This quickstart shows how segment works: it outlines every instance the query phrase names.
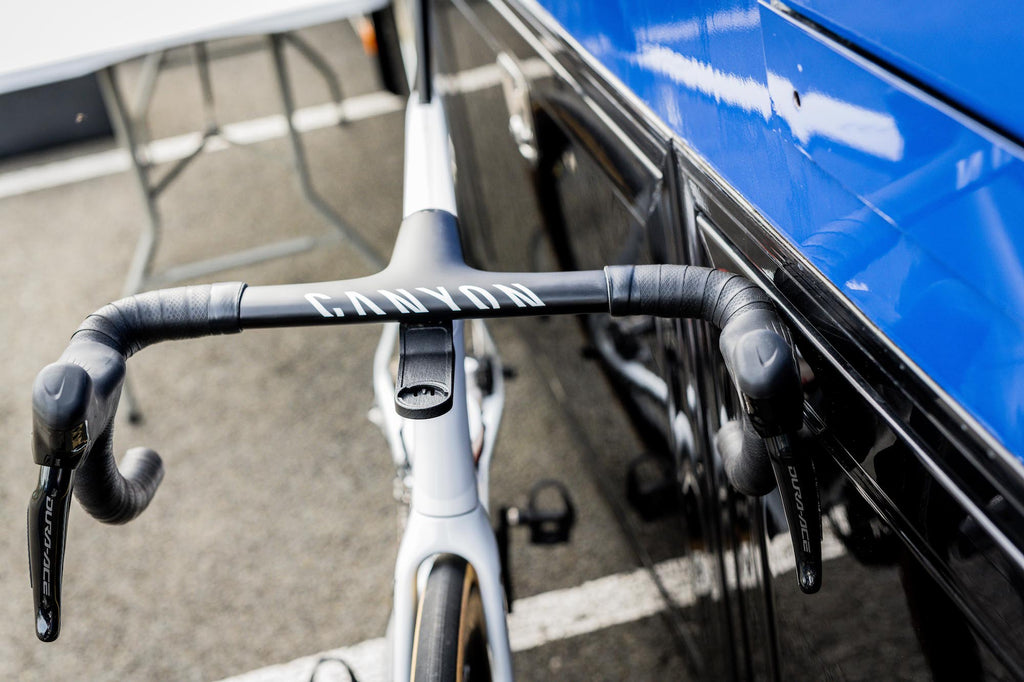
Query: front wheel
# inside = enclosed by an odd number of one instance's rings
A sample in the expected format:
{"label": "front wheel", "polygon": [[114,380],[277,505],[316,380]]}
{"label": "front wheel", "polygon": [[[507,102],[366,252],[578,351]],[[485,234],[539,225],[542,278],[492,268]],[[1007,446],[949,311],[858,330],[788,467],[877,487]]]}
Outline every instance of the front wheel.
{"label": "front wheel", "polygon": [[490,682],[491,678],[484,617],[479,589],[474,569],[463,558],[443,554],[436,559],[431,569],[417,615],[413,654],[413,682]]}

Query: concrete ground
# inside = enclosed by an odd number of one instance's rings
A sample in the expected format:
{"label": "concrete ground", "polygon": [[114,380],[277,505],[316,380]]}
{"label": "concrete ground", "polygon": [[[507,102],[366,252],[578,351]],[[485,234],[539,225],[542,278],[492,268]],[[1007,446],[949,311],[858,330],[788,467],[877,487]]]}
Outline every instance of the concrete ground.
{"label": "concrete ground", "polygon": [[[129,173],[120,171],[40,189],[11,191],[0,199],[0,285],[5,295],[0,324],[8,357],[0,383],[0,429],[10,437],[0,464],[0,678],[19,680],[213,680],[384,636],[390,604],[391,574],[398,538],[390,459],[383,438],[365,417],[371,403],[370,360],[378,332],[372,327],[264,331],[157,346],[134,358],[129,367],[146,421],[136,427],[119,418],[115,448],[149,445],[163,455],[168,473],[150,509],[126,527],[103,526],[73,504],[66,553],[62,636],[55,645],[35,640],[25,547],[25,508],[37,475],[30,453],[30,390],[36,371],[59,356],[69,335],[87,314],[118,296],[142,222],[142,206]],[[513,556],[518,597],[531,597],[634,571],[638,564],[586,467],[585,445],[564,418],[563,389],[533,349],[557,341],[560,365],[580,363],[574,393],[608,392],[603,376],[578,356],[582,342],[573,321],[498,323],[492,328],[506,361],[519,371],[508,387],[508,405],[492,474],[493,506],[520,501],[534,480],[553,476],[569,483],[581,513],[572,544],[554,548],[530,548],[519,534]],[[291,236],[323,233],[329,228],[301,198],[289,171],[286,143],[281,138],[202,155],[159,201],[166,227],[158,268]],[[347,22],[302,32],[343,74],[343,88],[362,114],[345,126],[315,129],[303,135],[315,183],[331,205],[386,255],[401,217],[402,106],[380,95],[375,71]],[[640,614],[628,622],[527,646],[514,659],[520,679],[661,679],[681,676],[684,666],[659,615]],[[239,49],[220,55],[213,68],[219,115],[224,122],[251,120],[278,114],[267,51]],[[351,249],[341,244],[209,278],[263,284],[348,278],[371,270]],[[154,140],[178,136],[202,123],[196,72],[184,61],[169,68],[160,79],[150,124]],[[115,148],[101,141],[0,163],[0,186],[52,162],[51,174]],[[299,107],[326,102],[322,81],[291,53]],[[638,448],[622,416],[613,413],[592,440],[625,451]],[[130,88],[139,65],[122,68],[123,82]],[[309,679],[309,668],[296,671],[291,679]]]}

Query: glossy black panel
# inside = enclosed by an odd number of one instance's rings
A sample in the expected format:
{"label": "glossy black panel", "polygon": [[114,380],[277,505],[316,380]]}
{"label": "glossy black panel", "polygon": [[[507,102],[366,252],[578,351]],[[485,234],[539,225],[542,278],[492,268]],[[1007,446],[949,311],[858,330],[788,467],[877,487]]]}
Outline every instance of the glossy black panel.
{"label": "glossy black panel", "polygon": [[[845,529],[837,534],[843,548],[862,560],[866,553],[875,563],[888,565],[904,596],[900,601],[890,598],[885,580],[857,584],[858,602],[879,600],[889,605],[890,621],[907,620],[916,636],[912,643],[925,664],[923,670],[938,678],[971,679],[1020,675],[1020,663],[1024,658],[1018,634],[1024,621],[1016,536],[1021,520],[1001,493],[1019,483],[1011,478],[998,487],[991,485],[993,474],[962,449],[963,439],[947,439],[948,430],[936,428],[936,399],[923,400],[921,391],[864,326],[849,320],[843,302],[826,290],[812,274],[767,233],[759,233],[756,220],[735,221],[725,196],[707,192],[694,182],[694,193],[701,196],[703,215],[697,220],[701,235],[719,266],[754,273],[772,273],[771,280],[765,282],[779,297],[780,304],[801,331],[797,340],[807,364],[808,426],[813,433],[827,519]],[[831,630],[849,637],[860,617],[855,609],[842,620],[810,625],[831,610],[814,608],[818,618],[793,618],[794,628],[819,636]],[[777,622],[784,622],[787,612],[804,613],[789,599],[775,598]],[[850,663],[838,655],[817,662],[845,669]],[[877,645],[869,631],[860,634],[861,650]],[[783,662],[795,660],[785,654],[786,628],[778,629]],[[837,595],[849,595],[854,587],[841,581]],[[789,593],[788,585],[776,579],[776,594]],[[850,509],[855,509],[855,523],[842,525]],[[991,594],[1011,597],[994,605]]]}
{"label": "glossy black panel", "polygon": [[[466,70],[494,67],[498,54],[513,55],[522,71],[531,74],[532,120],[542,154],[532,160],[523,157],[508,130],[509,108],[500,86],[450,91],[445,101],[450,116],[458,169],[460,214],[467,253],[483,267],[528,270],[588,268],[587,264],[649,262],[646,223],[666,220],[661,166],[667,161],[668,140],[651,147],[653,158],[622,146],[628,136],[583,100],[566,99],[566,87],[490,4],[480,2],[448,8],[443,14],[442,27],[456,37],[437,61],[455,84]],[[610,411],[621,411],[624,404],[637,430],[592,445],[589,472],[621,526],[628,532],[640,563],[652,565],[685,556],[688,529],[674,512],[684,504],[674,477],[677,470],[670,446],[670,425],[662,387],[631,384],[612,372],[607,376],[627,400],[619,405],[612,390],[595,397],[578,378],[580,373],[597,371],[598,342],[584,346],[584,329],[661,384],[651,347],[657,331],[649,320],[620,320],[612,327],[606,315],[598,319],[562,320],[526,322],[516,327],[554,373],[566,414],[561,417],[573,425],[581,441],[589,442],[588,434],[606,432]],[[707,641],[702,626],[709,616],[695,612],[693,596],[682,599],[680,609],[661,618],[669,640],[691,668],[702,670],[703,652],[723,645],[719,640]],[[626,480],[631,474],[646,485],[662,471],[668,471],[668,495],[648,505],[653,518],[646,520],[629,504]],[[715,608],[710,592],[721,593],[716,567],[689,562],[684,567],[695,574],[687,582],[708,586],[700,599]],[[692,491],[687,504],[698,510]],[[687,673],[684,666],[672,671],[676,676]],[[604,149],[615,150],[614,158],[600,152]],[[539,89],[554,97],[539,98]]]}
{"label": "glossy black panel", "polygon": [[[627,413],[655,468],[667,467],[674,491],[646,521],[628,507],[623,490],[635,454],[614,443],[594,443],[593,474],[610,490],[643,557],[678,561],[688,578],[672,595],[679,607],[669,619],[690,671],[702,679],[1010,679],[1024,675],[1024,571],[1024,485],[1019,472],[988,452],[983,438],[963,428],[957,411],[903,365],[900,354],[812,269],[751,208],[617,84],[607,81],[568,43],[515,3],[459,2],[442,8],[440,65],[454,85],[468,68],[498,74],[492,86],[447,90],[458,169],[460,211],[468,255],[482,267],[513,270],[588,269],[618,262],[673,262],[712,265],[748,274],[770,292],[793,327],[803,358],[806,440],[819,478],[824,517],[824,578],[820,593],[804,596],[797,586],[788,531],[777,493],[755,500],[729,487],[713,444],[719,428],[738,415],[736,397],[720,360],[716,334],[703,323],[590,318],[582,324],[613,388],[606,396],[575,396],[573,375],[581,366],[565,328],[539,322],[528,327],[537,351],[547,354],[571,405],[588,400],[588,407],[568,414],[582,433],[616,409]],[[528,84],[532,142],[512,135],[502,53]]]}

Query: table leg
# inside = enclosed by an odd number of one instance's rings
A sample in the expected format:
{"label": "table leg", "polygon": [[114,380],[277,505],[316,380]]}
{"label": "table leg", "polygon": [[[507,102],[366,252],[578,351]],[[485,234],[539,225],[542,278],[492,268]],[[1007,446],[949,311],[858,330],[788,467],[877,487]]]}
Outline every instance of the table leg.
{"label": "table leg", "polygon": [[151,269],[152,262],[160,237],[161,225],[156,203],[156,195],[149,180],[149,164],[140,157],[141,152],[129,114],[117,86],[114,67],[108,67],[98,73],[98,79],[106,107],[121,146],[128,153],[131,173],[144,204],[145,216],[144,228],[137,244],[122,292],[125,296],[137,293],[145,281]]}
{"label": "table leg", "polygon": [[326,220],[335,227],[339,234],[353,246],[368,262],[376,267],[383,267],[384,261],[368,243],[348,226],[337,214],[317,193],[312,185],[304,149],[299,134],[294,125],[293,117],[295,109],[290,80],[287,72],[284,53],[284,34],[272,34],[269,38],[279,93],[286,121],[289,142],[296,176],[305,199]]}
{"label": "table leg", "polygon": [[148,142],[151,138],[148,129],[147,116],[152,100],[157,80],[165,62],[166,50],[148,54],[143,62],[135,89],[132,105],[130,110],[135,112],[135,117],[141,127],[144,139]]}
{"label": "table leg", "polygon": [[323,77],[331,96],[338,109],[339,125],[347,122],[342,106],[344,97],[338,75],[318,51],[317,51],[298,35],[293,33],[284,33],[284,37]]}

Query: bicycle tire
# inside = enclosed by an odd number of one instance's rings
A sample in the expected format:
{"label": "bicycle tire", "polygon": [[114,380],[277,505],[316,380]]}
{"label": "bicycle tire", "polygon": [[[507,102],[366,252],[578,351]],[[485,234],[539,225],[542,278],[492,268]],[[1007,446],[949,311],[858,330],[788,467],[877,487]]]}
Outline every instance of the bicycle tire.
{"label": "bicycle tire", "polygon": [[436,559],[431,569],[417,614],[413,653],[412,682],[491,682],[484,614],[475,571],[463,558],[443,554]]}

